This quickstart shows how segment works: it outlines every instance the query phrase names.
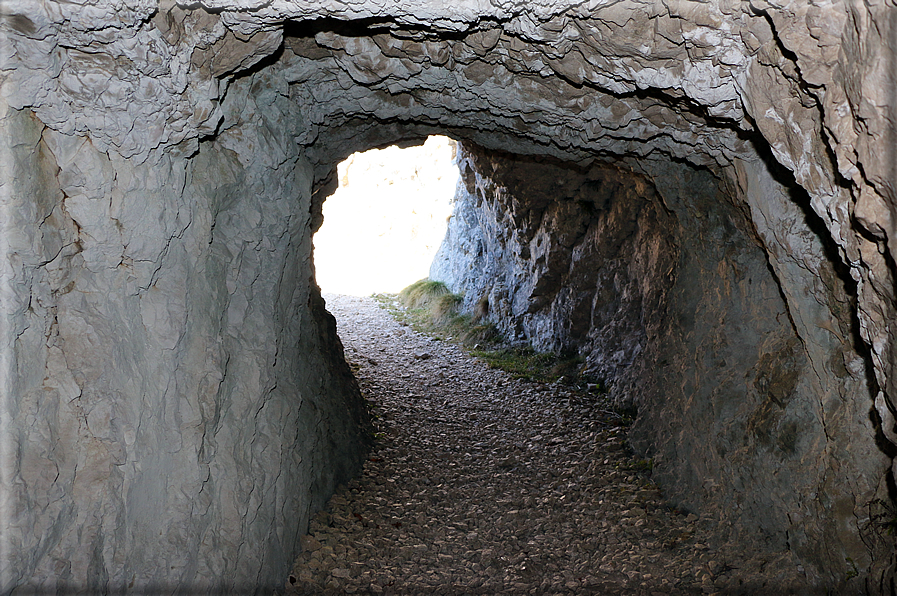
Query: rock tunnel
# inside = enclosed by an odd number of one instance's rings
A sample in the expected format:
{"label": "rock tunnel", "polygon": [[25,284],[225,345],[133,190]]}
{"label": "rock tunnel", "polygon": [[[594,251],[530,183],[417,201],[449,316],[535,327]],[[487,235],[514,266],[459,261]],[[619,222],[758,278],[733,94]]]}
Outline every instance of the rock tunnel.
{"label": "rock tunnel", "polygon": [[894,371],[897,64],[897,7],[891,1],[662,1],[412,2],[269,0],[5,2],[2,10],[2,260],[0,593],[255,591],[282,584],[310,515],[361,465],[365,412],[314,279],[311,240],[339,161],[355,151],[445,134],[460,141],[458,207],[432,273],[465,294],[467,304],[483,303],[502,332],[546,350],[577,350],[637,417],[629,438],[673,501],[719,519],[720,540],[742,540],[748,549],[789,548],[820,590],[853,577],[852,589],[876,594],[893,592],[897,386]]}

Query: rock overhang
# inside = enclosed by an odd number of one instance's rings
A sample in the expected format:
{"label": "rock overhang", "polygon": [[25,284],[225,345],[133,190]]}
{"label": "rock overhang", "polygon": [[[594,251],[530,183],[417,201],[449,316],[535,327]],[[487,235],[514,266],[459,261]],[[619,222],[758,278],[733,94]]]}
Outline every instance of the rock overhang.
{"label": "rock overhang", "polygon": [[[499,147],[484,136],[488,133],[522,139],[520,152],[540,152],[577,160],[603,153],[610,155],[641,155],[656,152],[706,165],[723,165],[751,152],[743,138],[752,127],[737,108],[732,74],[698,72],[702,68],[682,69],[667,57],[661,67],[647,68],[616,58],[595,66],[581,59],[584,53],[597,57],[598,48],[581,41],[572,42],[567,54],[579,56],[578,70],[588,67],[591,78],[566,76],[568,68],[555,56],[554,39],[543,38],[538,42],[509,26],[493,22],[492,27],[444,40],[431,30],[355,32],[352,36],[339,32],[320,30],[303,38],[287,37],[284,74],[296,87],[302,105],[315,105],[311,120],[317,125],[359,117],[386,122],[398,120],[429,123],[464,135],[477,134],[479,145]],[[703,79],[723,82],[725,97],[711,97],[710,85],[700,86]],[[663,79],[664,87],[653,84],[651,79]],[[330,85],[330,94],[321,88]]]}
{"label": "rock overhang", "polygon": [[[245,167],[274,167],[293,159],[286,145],[297,147],[323,191],[338,161],[354,151],[440,132],[494,151],[548,156],[582,165],[610,161],[646,175],[660,188],[675,169],[663,167],[668,162],[711,170],[749,214],[757,239],[780,278],[793,278],[783,296],[798,315],[793,322],[815,363],[823,363],[831,312],[803,309],[808,295],[829,304],[823,260],[844,260],[857,287],[857,297],[845,299],[845,320],[855,317],[874,372],[874,402],[884,436],[896,443],[893,339],[894,167],[893,84],[894,10],[851,2],[678,1],[502,2],[464,0],[451,4],[421,0],[405,3],[274,0],[176,2],[147,0],[135,3],[99,2],[87,5],[21,2],[4,4],[3,97],[11,107],[32,109],[43,126],[75,142],[54,145],[55,160],[66,169],[83,141],[111,158],[153,163],[162,154],[190,159],[205,141],[223,138],[232,146],[245,131],[256,131],[237,157]],[[780,202],[770,157],[793,173],[787,184],[804,188],[801,206]],[[801,221],[809,205],[837,247],[823,258]],[[822,282],[803,291],[798,270],[809,271]],[[264,118],[268,109],[290,115],[288,119]],[[858,407],[872,407],[865,392]]]}
{"label": "rock overhang", "polygon": [[6,6],[3,22],[9,37],[3,95],[12,107],[31,107],[45,125],[62,133],[88,136],[97,148],[139,161],[166,147],[189,156],[199,140],[245,124],[227,90],[249,77],[259,104],[288,97],[297,107],[303,121],[286,123],[276,134],[291,135],[314,165],[317,180],[326,181],[339,160],[354,151],[440,131],[487,148],[526,154],[545,154],[579,163],[625,159],[629,163],[673,159],[712,169],[743,193],[746,184],[744,163],[759,163],[757,144],[793,173],[860,287],[858,311],[862,336],[871,347],[878,382],[885,391],[880,414],[888,420],[893,409],[891,332],[886,321],[894,314],[893,267],[883,253],[893,256],[893,156],[881,140],[893,138],[894,93],[888,93],[893,20],[885,7],[863,7],[849,2],[807,3],[653,1],[501,3],[472,0],[450,5],[422,0],[394,5],[377,2],[233,1],[146,2],[79,5],[24,3]]}

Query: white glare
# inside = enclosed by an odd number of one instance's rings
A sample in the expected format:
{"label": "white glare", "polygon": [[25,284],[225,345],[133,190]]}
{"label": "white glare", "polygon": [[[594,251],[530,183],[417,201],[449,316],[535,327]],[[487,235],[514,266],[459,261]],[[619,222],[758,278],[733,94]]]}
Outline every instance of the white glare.
{"label": "white glare", "polygon": [[364,296],[379,292],[396,292],[411,283],[427,276],[431,262],[444,236],[459,173],[454,163],[454,142],[446,137],[430,136],[424,145],[402,149],[395,147],[353,154],[338,166],[339,186],[336,192],[325,200],[323,207],[324,223],[313,239],[317,281],[323,292]]}

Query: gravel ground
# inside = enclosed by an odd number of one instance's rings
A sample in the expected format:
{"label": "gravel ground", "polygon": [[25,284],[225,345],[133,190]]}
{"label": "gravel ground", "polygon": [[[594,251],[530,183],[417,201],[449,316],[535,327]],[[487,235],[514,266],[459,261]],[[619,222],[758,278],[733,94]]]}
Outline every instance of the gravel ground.
{"label": "gravel ground", "polygon": [[287,595],[324,594],[727,594],[744,581],[732,575],[736,567],[746,572],[751,565],[709,548],[703,541],[698,516],[671,511],[659,490],[625,448],[625,430],[598,397],[564,387],[519,381],[465,354],[458,346],[423,336],[400,324],[371,299],[327,295],[327,308],[336,316],[346,355],[377,418],[377,441],[359,477],[340,489],[313,520],[287,585]]}

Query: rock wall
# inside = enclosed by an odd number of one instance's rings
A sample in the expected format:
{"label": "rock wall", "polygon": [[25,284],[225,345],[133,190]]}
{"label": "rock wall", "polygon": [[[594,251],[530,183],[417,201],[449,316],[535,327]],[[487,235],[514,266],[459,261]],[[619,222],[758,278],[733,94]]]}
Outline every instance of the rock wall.
{"label": "rock wall", "polygon": [[[780,437],[792,421],[801,431],[783,465],[810,493],[742,504],[744,523],[771,501],[753,527],[789,522],[786,541],[813,570],[830,561],[817,580],[832,585],[851,575],[881,593],[896,564],[893,543],[879,556],[854,559],[856,536],[887,535],[871,504],[893,505],[897,360],[893,353],[895,222],[895,66],[897,11],[892,0],[748,1],[493,2],[250,0],[92,0],[74,3],[6,2],[0,10],[0,97],[3,101],[2,299],[3,445],[4,500],[1,589],[26,581],[49,587],[57,578],[74,586],[162,583],[171,586],[267,581],[279,572],[303,514],[352,463],[353,417],[331,417],[353,399],[333,354],[309,278],[310,238],[339,160],[354,151],[442,132],[492,151],[559,159],[587,178],[595,165],[610,162],[655,186],[633,200],[658,221],[636,229],[658,248],[678,247],[677,275],[663,300],[684,318],[640,321],[659,347],[694,346],[669,365],[681,371],[689,357],[698,376],[658,386],[671,394],[664,406],[646,384],[635,442],[654,454],[682,501],[721,510],[739,499],[742,484],[784,487],[768,468],[761,480],[725,463],[736,457],[708,453],[702,467],[674,451],[710,438],[719,445],[729,411],[720,378],[740,386],[748,410],[772,393],[779,399],[752,428],[743,461],[771,463],[781,447],[758,436]],[[749,319],[755,295],[743,289],[740,269],[760,269],[757,250],[764,252],[780,295],[763,314],[787,312],[792,336],[777,327],[768,346],[755,338],[757,370],[772,367],[779,353],[798,376],[791,402],[766,389],[782,384],[750,368],[720,377],[711,343],[735,338],[702,336],[708,323],[693,314],[729,312],[726,301],[740,301],[738,320]],[[713,210],[721,224],[691,222],[721,200],[690,197],[691,185],[711,180],[693,168],[707,169],[731,206]],[[695,274],[719,293],[690,294],[683,280]],[[678,407],[682,426],[664,427],[656,417]],[[551,208],[559,222],[583,218],[568,206]],[[740,249],[730,258],[717,234],[731,234]],[[687,244],[692,232],[714,240],[705,249]],[[571,320],[555,332],[581,335],[583,324]],[[294,527],[279,524],[287,509],[299,508]],[[827,500],[832,484],[853,500]],[[726,259],[715,274],[706,267],[713,255]],[[575,298],[557,303],[578,313]],[[643,269],[629,269],[628,288]],[[658,235],[672,221],[675,235]],[[619,369],[613,359],[593,365]]]}
{"label": "rock wall", "polygon": [[[447,282],[452,290],[463,294],[467,311],[485,307],[505,338],[523,341],[544,351],[588,353],[590,373],[609,380],[621,373],[644,348],[646,334],[654,336],[666,313],[663,306],[679,251],[678,228],[649,180],[626,169],[597,164],[586,170],[552,160],[496,154],[475,147],[458,159],[464,185],[459,185],[445,240],[431,267],[430,278]],[[634,399],[621,393],[621,401]]]}
{"label": "rock wall", "polygon": [[4,329],[4,353],[11,371],[3,403],[4,515],[0,594],[22,586],[44,593],[107,593],[130,589],[166,593],[181,590],[260,593],[282,585],[309,519],[337,485],[360,469],[365,414],[354,379],[344,362],[333,319],[324,311],[310,264],[311,167],[299,157],[285,129],[265,118],[287,118],[275,105],[253,104],[249,80],[234,84],[226,111],[235,128],[185,150],[151,151],[142,163],[99,151],[88,137],[61,134],[42,125],[29,110],[6,110],[9,148],[2,207],[8,261],[14,275],[2,293],[10,327]]}
{"label": "rock wall", "polygon": [[[839,276],[803,213],[788,195],[787,178],[777,181],[762,162],[745,167],[745,188],[737,189],[707,171],[667,162],[641,162],[640,172],[597,163],[587,170],[566,165],[493,153],[472,146],[461,154],[462,179],[446,238],[430,274],[464,295],[468,310],[488,308],[489,317],[507,337],[546,350],[579,352],[585,359],[584,369],[603,378],[618,406],[639,412],[629,438],[639,456],[653,459],[653,474],[675,506],[699,513],[716,529],[719,541],[737,541],[748,552],[780,553],[769,574],[801,572],[800,584],[844,591],[862,590],[862,582],[844,569],[845,563],[868,569],[875,564],[886,566],[892,543],[872,532],[869,503],[887,493],[880,476],[888,461],[876,444],[867,371],[851,326],[852,280]],[[780,238],[751,222],[760,195],[763,209],[789,218],[789,242],[803,242],[802,251],[783,251]]]}

